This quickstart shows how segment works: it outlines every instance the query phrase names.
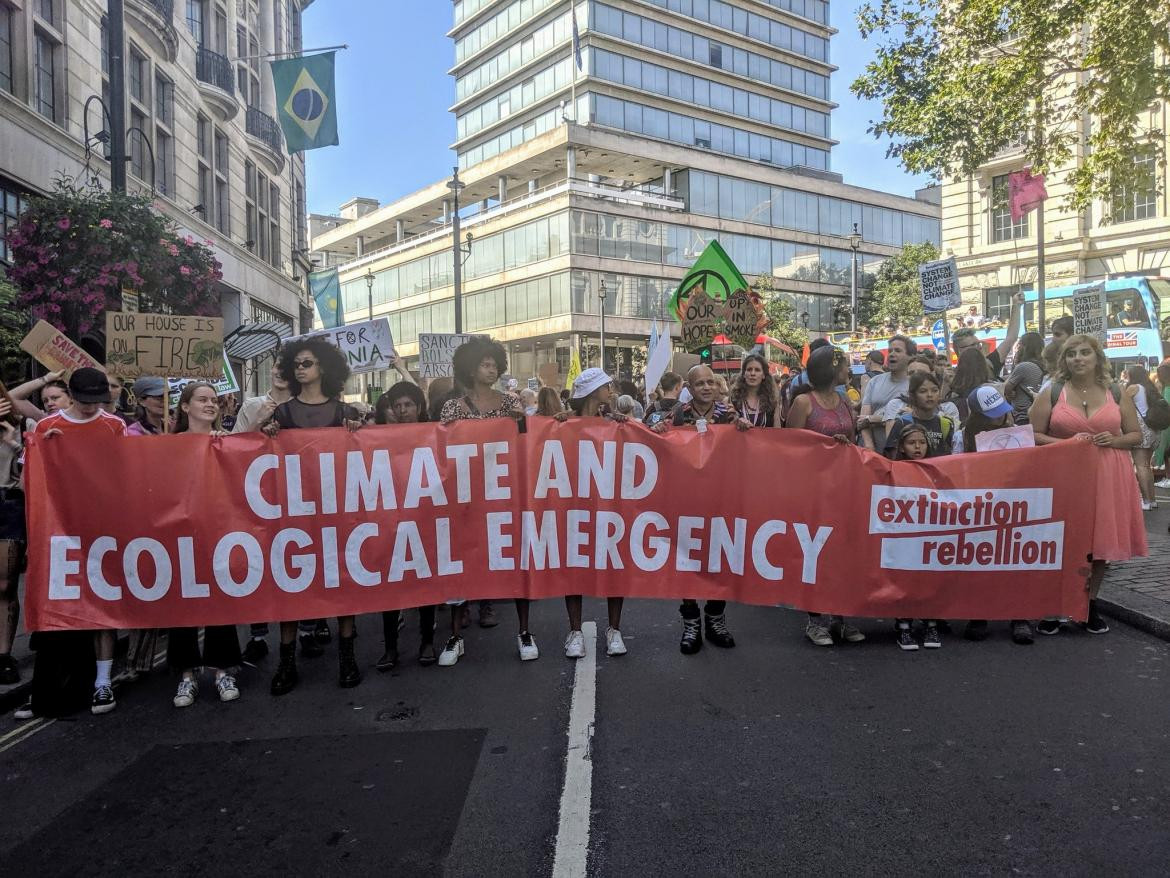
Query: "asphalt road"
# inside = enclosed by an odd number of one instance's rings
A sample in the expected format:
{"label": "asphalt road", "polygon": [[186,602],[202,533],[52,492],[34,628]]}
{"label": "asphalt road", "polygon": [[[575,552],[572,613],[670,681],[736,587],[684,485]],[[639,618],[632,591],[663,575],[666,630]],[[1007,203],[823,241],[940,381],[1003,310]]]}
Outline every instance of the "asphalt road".
{"label": "asphalt road", "polygon": [[[740,646],[682,657],[673,603],[641,601],[628,604],[623,629],[631,652],[620,660],[598,655],[588,874],[656,876],[927,872],[964,875],[1165,875],[1170,846],[1170,645],[1119,624],[1102,638],[1072,630],[1025,647],[1012,646],[1002,625],[981,645],[946,636],[943,650],[901,653],[884,621],[861,623],[871,639],[861,645],[816,648],[803,639],[800,613],[732,606],[728,617]],[[25,726],[0,717],[0,875],[116,874],[545,876],[553,873],[558,821],[575,666],[560,653],[565,624],[560,601],[544,601],[532,612],[542,660],[523,664],[516,659],[511,608],[500,604],[500,628],[468,631],[468,655],[452,670],[415,664],[412,626],[402,634],[403,665],[388,676],[372,670],[356,690],[337,689],[335,646],[323,658],[301,661],[302,686],[281,700],[266,693],[274,658],[241,676],[242,700],[220,705],[206,683],[194,708],[172,708],[173,680],[165,670],[121,690],[115,713]],[[373,617],[360,621],[359,658],[369,667],[381,651],[379,623]],[[604,602],[586,601],[586,616],[604,624]]]}

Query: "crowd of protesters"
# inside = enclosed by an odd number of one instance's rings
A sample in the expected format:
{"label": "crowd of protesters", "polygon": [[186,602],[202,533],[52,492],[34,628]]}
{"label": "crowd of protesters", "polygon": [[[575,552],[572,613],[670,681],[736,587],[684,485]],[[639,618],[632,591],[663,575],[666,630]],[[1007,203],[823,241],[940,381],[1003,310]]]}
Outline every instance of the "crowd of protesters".
{"label": "crowd of protesters", "polygon": [[[0,685],[17,682],[20,674],[10,654],[19,618],[17,583],[25,562],[26,536],[22,467],[25,436],[31,433],[48,441],[84,442],[100,434],[149,438],[168,432],[214,436],[258,430],[271,437],[288,429],[333,428],[354,431],[376,425],[535,417],[604,418],[660,433],[732,425],[740,431],[782,428],[818,432],[847,454],[863,447],[905,464],[977,451],[979,433],[1030,425],[1036,445],[1082,440],[1100,449],[1089,579],[1088,633],[1109,631],[1095,601],[1107,564],[1147,553],[1142,510],[1156,507],[1154,466],[1164,466],[1170,430],[1170,361],[1157,370],[1156,380],[1137,366],[1116,383],[1098,340],[1073,333],[1068,317],[1055,321],[1050,345],[1036,332],[1018,338],[1020,303],[1016,302],[1002,349],[988,352],[970,327],[959,328],[951,339],[957,365],[901,334],[890,338],[885,353],[870,351],[860,370],[825,338],[811,341],[806,362],[796,374],[777,374],[759,353],[748,353],[729,383],[706,365],[694,365],[684,376],[668,371],[648,393],[629,382],[618,385],[600,368],[585,369],[561,394],[549,386],[516,394],[498,386],[508,367],[504,347],[489,339],[473,339],[455,351],[452,379],[433,380],[425,391],[412,381],[397,382],[369,408],[342,400],[349,369],[339,350],[320,338],[288,344],[273,359],[270,391],[239,405],[206,382],[187,383],[171,411],[165,379],[143,376],[126,389],[97,369],[77,369],[65,380],[53,372],[0,394]],[[17,711],[18,718],[66,713],[84,699],[96,715],[117,706],[112,676],[116,631],[34,634],[36,657],[31,701]],[[238,667],[261,664],[268,654],[268,624],[257,620],[241,645],[235,625],[167,631],[166,661],[178,677],[173,703],[180,708],[193,704],[206,671],[221,702],[239,699]],[[299,685],[297,660],[320,657],[335,635],[327,619],[312,619],[279,624],[279,654],[270,685],[272,695],[286,695]],[[449,629],[436,649],[441,606],[417,607],[419,665],[455,666],[467,650],[461,631],[471,623],[467,601],[448,601]],[[706,643],[734,648],[725,602],[684,600],[680,603],[681,653],[694,654]],[[866,636],[847,618],[808,613],[804,635],[817,646],[864,642]],[[904,650],[939,648],[947,621],[900,618],[894,621],[897,646]],[[339,686],[358,686],[363,676],[354,651],[355,617],[336,618]],[[399,639],[408,611],[381,613],[384,651],[375,669],[389,671],[400,663]],[[565,597],[568,630],[563,651],[569,659],[585,656],[581,595]],[[517,656],[524,662],[541,656],[530,626],[530,600],[515,599]],[[608,597],[607,655],[625,655],[621,596]],[[1018,645],[1032,644],[1034,633],[1058,634],[1063,620],[1011,620],[1010,637]],[[156,632],[135,632],[127,668],[140,673],[152,667]],[[489,629],[500,624],[492,601],[478,601],[478,625]],[[968,619],[963,634],[973,641],[989,636],[988,622]],[[1000,353],[1014,351],[1010,370]]]}

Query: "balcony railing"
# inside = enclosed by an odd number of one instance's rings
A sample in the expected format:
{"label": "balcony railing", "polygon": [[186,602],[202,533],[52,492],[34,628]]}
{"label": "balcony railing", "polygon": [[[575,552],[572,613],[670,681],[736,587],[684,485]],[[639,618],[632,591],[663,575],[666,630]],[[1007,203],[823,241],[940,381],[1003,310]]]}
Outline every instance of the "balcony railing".
{"label": "balcony railing", "polygon": [[170,23],[173,19],[174,0],[141,0],[147,5],[153,7],[166,22]]}
{"label": "balcony railing", "polygon": [[257,138],[279,155],[284,155],[284,144],[282,132],[277,122],[271,117],[256,107],[248,107],[246,115],[246,133]]}
{"label": "balcony railing", "polygon": [[234,94],[235,86],[232,67],[229,58],[202,47],[197,50],[196,63],[196,76],[199,81],[213,85],[230,94]]}

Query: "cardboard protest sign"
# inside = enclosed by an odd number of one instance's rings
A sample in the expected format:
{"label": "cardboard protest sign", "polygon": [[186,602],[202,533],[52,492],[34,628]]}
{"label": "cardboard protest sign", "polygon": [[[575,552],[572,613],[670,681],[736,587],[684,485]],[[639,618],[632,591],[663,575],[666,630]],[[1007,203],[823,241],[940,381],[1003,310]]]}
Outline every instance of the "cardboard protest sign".
{"label": "cardboard protest sign", "polygon": [[344,356],[353,374],[385,370],[396,366],[397,354],[387,318],[381,317],[370,321],[364,321],[331,328],[288,339],[283,344],[284,348],[310,338],[322,338],[337,346]]}
{"label": "cardboard protest sign", "polygon": [[736,341],[748,345],[754,344],[756,336],[767,326],[767,319],[759,294],[740,288],[730,295],[723,307],[724,333]]}
{"label": "cardboard protest sign", "polygon": [[716,334],[722,311],[722,306],[708,295],[701,284],[693,290],[682,305],[682,339],[685,347],[689,350],[694,350],[710,344]]}
{"label": "cardboard protest sign", "polygon": [[453,377],[452,364],[454,352],[461,345],[472,339],[482,336],[472,334],[438,333],[419,333],[419,373],[421,378]]}
{"label": "cardboard protest sign", "polygon": [[920,265],[919,272],[923,309],[925,313],[941,312],[961,305],[961,298],[957,265],[956,261],[953,257],[948,259],[929,262]]}
{"label": "cardboard protest sign", "polygon": [[1073,296],[1074,333],[1095,336],[1103,346],[1107,344],[1107,312],[1105,287],[1103,283],[1097,283],[1079,290]]}
{"label": "cardboard protest sign", "polygon": [[[223,371],[220,378],[211,382],[216,390],[217,396],[222,396],[232,393],[238,393],[240,389],[233,369],[225,354],[223,361]],[[180,396],[183,388],[197,379],[168,379],[168,395],[170,404],[172,408],[178,405]]]}
{"label": "cardboard protest sign", "polygon": [[980,452],[1035,447],[1035,437],[1033,428],[1028,425],[1018,425],[1010,427],[978,433],[975,438],[976,450]]}
{"label": "cardboard protest sign", "polygon": [[68,374],[78,368],[86,367],[102,369],[101,365],[54,326],[43,320],[39,320],[18,346],[51,371],[62,371]]}
{"label": "cardboard protest sign", "polygon": [[110,311],[106,313],[106,369],[108,374],[127,379],[134,379],[142,375],[195,378],[214,380],[220,378],[223,358],[223,319],[212,317]]}
{"label": "cardboard protest sign", "polygon": [[549,363],[542,363],[538,368],[538,375],[541,383],[545,386],[554,388],[560,390],[562,386],[562,379],[560,373],[559,365],[553,361]]}

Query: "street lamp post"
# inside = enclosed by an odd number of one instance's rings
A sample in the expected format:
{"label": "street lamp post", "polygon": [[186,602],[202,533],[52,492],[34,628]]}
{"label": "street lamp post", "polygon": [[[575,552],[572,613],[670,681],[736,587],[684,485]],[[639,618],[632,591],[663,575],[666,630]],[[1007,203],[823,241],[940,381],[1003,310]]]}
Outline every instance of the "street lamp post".
{"label": "street lamp post", "polygon": [[607,296],[606,284],[604,278],[600,282],[599,296],[600,308],[600,342],[599,365],[603,371],[605,367],[604,360],[605,336],[605,304]]}
{"label": "street lamp post", "polygon": [[467,185],[458,179],[458,166],[453,168],[453,175],[447,186],[453,193],[452,232],[454,307],[454,330],[456,334],[462,333],[463,326],[461,278],[462,258],[460,238],[459,193]]}
{"label": "street lamp post", "polygon": [[858,297],[857,292],[857,262],[858,252],[862,241],[862,237],[858,229],[858,224],[854,222],[852,233],[849,240],[852,253],[851,266],[851,333],[856,334],[857,326]]}
{"label": "street lamp post", "polygon": [[375,276],[372,271],[372,269],[368,269],[365,278],[368,294],[368,318],[371,322],[374,316],[373,313],[373,308],[372,291],[375,280]]}

